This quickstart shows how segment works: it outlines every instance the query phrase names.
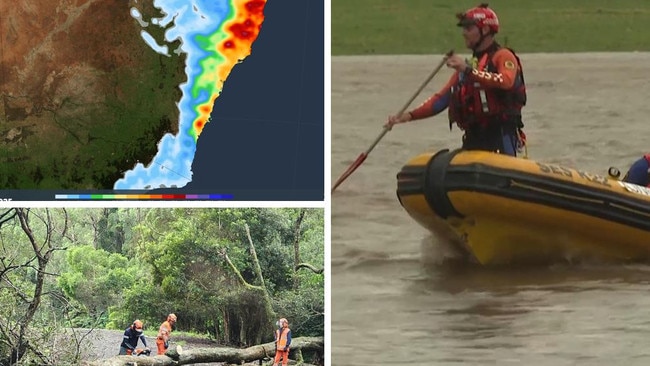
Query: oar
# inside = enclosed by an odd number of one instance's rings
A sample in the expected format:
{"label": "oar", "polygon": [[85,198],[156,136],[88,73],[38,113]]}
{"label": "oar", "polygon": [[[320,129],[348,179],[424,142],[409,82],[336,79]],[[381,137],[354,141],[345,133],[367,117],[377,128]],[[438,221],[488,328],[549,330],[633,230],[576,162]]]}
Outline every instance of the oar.
{"label": "oar", "polygon": [[[361,153],[358,157],[348,168],[335,183],[332,187],[331,192],[332,194],[339,185],[353,173],[366,159],[370,153],[391,128],[384,126],[383,130],[380,134],[366,151]],[[436,67],[413,95],[397,114],[397,116],[401,116],[415,99],[443,66],[448,58],[454,53],[453,49],[446,53],[443,59]]]}

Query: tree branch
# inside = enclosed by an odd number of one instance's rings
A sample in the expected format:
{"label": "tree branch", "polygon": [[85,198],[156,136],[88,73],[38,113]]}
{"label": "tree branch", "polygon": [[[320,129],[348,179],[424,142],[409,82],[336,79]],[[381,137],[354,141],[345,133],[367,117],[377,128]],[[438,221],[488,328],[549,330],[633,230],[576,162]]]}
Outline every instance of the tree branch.
{"label": "tree branch", "polygon": [[299,263],[295,268],[296,271],[302,268],[306,268],[317,274],[321,274],[324,272],[324,268],[317,269],[317,268],[312,265],[308,263]]}
{"label": "tree branch", "polygon": [[246,233],[249,243],[251,253],[253,257],[255,270],[261,285],[261,286],[264,290],[266,293],[266,288],[264,280],[258,258],[256,254],[256,252],[254,244],[251,237],[249,228],[247,224],[245,223],[244,225]]}
{"label": "tree branch", "polygon": [[[19,208],[15,208],[16,212],[19,219],[22,230],[27,236],[32,246],[34,253],[38,260],[38,270],[32,299],[29,304],[24,316],[19,323],[19,333],[17,341],[12,351],[12,355],[15,355],[17,362],[26,351],[29,343],[25,338],[28,333],[28,329],[32,321],[41,302],[42,295],[45,277],[45,271],[52,254],[53,253],[50,240],[52,227],[51,216],[46,208],[47,217],[48,221],[43,223],[46,225],[46,237],[40,249],[28,221],[29,209]],[[47,245],[48,249],[43,255],[42,251]]]}
{"label": "tree branch", "polygon": [[27,343],[27,348],[33,353],[41,360],[43,365],[51,364],[48,362],[48,358],[45,354],[41,352],[35,347],[29,343]]}
{"label": "tree branch", "polygon": [[[79,361],[80,355],[81,357],[81,352],[82,344],[85,338],[91,334],[94,330],[96,325],[104,314],[103,310],[96,318],[95,325],[91,326],[91,328],[86,331],[84,335],[78,338],[77,333],[73,327],[70,328],[72,331],[73,340],[75,344],[75,348],[74,359],[75,362]],[[65,313],[64,311],[64,316],[69,323],[71,323],[71,321],[67,307]]]}
{"label": "tree branch", "polygon": [[[299,214],[294,225],[294,240],[293,244],[294,252],[294,266],[297,267],[301,261],[300,258],[300,241],[301,225],[305,215],[306,211],[305,209],[301,209]],[[299,279],[297,275],[297,269],[295,269],[293,276],[293,284],[295,290],[299,287]]]}
{"label": "tree branch", "polygon": [[48,272],[42,270],[32,265],[28,265],[30,266],[25,266],[32,269],[37,272],[42,273],[45,275],[56,277],[60,276],[60,274]]}
{"label": "tree branch", "polygon": [[[265,301],[265,308],[267,316],[271,319],[275,319],[276,315],[272,305],[271,297],[265,285],[260,264],[257,256],[254,244],[251,237],[250,232],[248,225],[245,222],[244,225],[249,243],[251,252],[253,257],[255,270],[260,281]],[[274,330],[273,321],[269,321],[269,330],[272,331]]]}
{"label": "tree branch", "polygon": [[8,265],[4,263],[5,258],[3,257],[1,258],[0,259],[0,264],[2,265],[2,269],[0,271],[0,279],[2,279],[6,274],[7,273],[15,269],[19,268],[21,267],[17,265],[13,265],[13,260],[10,261]]}
{"label": "tree branch", "polygon": [[62,208],[64,215],[64,227],[61,233],[61,237],[67,237],[68,223],[68,214],[66,209],[64,208]]}
{"label": "tree branch", "polygon": [[16,295],[22,299],[25,303],[29,303],[30,301],[27,295],[23,293],[23,291],[13,284],[9,278],[3,278],[4,282],[15,291]]}
{"label": "tree branch", "polygon": [[[9,209],[0,215],[0,226],[4,223],[10,220],[15,217],[16,213],[14,209]],[[14,212],[13,213],[10,217],[6,218],[6,216],[10,214],[10,213]]]}
{"label": "tree branch", "polygon": [[233,270],[242,284],[246,287],[250,289],[263,290],[263,288],[261,287],[252,285],[247,282],[243,277],[240,272],[232,262],[224,249],[222,252],[222,254],[227,262]]}

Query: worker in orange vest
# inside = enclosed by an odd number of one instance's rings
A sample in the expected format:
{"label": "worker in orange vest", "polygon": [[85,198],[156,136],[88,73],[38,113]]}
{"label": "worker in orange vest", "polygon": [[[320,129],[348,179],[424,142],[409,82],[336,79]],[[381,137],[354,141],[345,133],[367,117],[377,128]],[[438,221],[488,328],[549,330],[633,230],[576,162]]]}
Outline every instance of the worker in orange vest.
{"label": "worker in orange vest", "polygon": [[176,323],[177,319],[176,314],[170,313],[167,318],[166,321],[161,324],[159,330],[156,341],[158,355],[164,355],[169,346],[169,341],[172,330],[173,325]]}
{"label": "worker in orange vest", "polygon": [[291,341],[291,331],[289,327],[287,319],[283,318],[279,320],[281,327],[275,331],[275,335],[276,353],[274,361],[273,366],[277,366],[282,358],[282,365],[287,365],[288,361],[289,352]]}

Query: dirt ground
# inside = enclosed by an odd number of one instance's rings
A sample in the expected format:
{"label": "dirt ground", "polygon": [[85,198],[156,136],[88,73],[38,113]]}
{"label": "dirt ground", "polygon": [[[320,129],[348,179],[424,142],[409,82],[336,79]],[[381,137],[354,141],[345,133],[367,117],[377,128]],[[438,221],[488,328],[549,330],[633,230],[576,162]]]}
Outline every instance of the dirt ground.
{"label": "dirt ground", "polygon": [[[119,353],[119,346],[122,340],[123,331],[117,330],[93,329],[83,340],[81,344],[81,357],[83,361],[92,361],[114,357]],[[170,346],[180,345],[184,351],[200,348],[225,347],[212,340],[201,338],[195,338],[179,335],[175,335],[171,341]],[[157,356],[156,338],[147,336],[146,338],[148,347],[152,350],[150,357]],[[200,363],[200,365],[207,366],[224,366],[228,363],[216,362],[209,362],[207,363]],[[88,332],[90,329],[75,329],[75,334],[79,338]],[[242,364],[243,365],[260,365],[259,360]],[[271,360],[265,359],[264,364],[271,364]],[[139,342],[137,348],[143,348],[143,344]],[[290,360],[289,364],[295,364],[295,360]],[[148,356],[140,356],[144,358]]]}
{"label": "dirt ground", "polygon": [[[530,159],[562,164],[599,174],[606,174],[608,166],[617,166],[624,173],[631,162],[650,149],[647,140],[650,124],[647,117],[650,113],[648,73],[650,69],[650,53],[580,53],[576,54],[520,54],[528,90],[528,103],[523,112]],[[388,115],[397,113],[441,60],[442,55],[421,56],[350,56],[332,57],[331,107],[332,113],[331,175],[333,183],[361,152],[365,151],[381,132]],[[342,184],[332,196],[332,253],[333,263],[347,255],[337,241],[360,235],[375,235],[380,239],[391,232],[387,224],[412,224],[396,199],[396,174],[405,162],[423,151],[460,147],[461,133],[456,127],[450,132],[446,112],[438,116],[397,126],[382,139],[359,169]],[[444,85],[453,72],[444,66],[409,108],[414,108]],[[360,221],[349,218],[373,218],[364,222],[363,234],[359,233]]]}
{"label": "dirt ground", "polygon": [[[82,343],[82,358],[89,361],[113,357],[119,353],[119,347],[124,332],[119,330],[112,330],[94,329],[89,335],[85,337]],[[213,347],[218,347],[216,343],[205,339],[193,338],[189,338],[178,336],[172,340],[172,344],[181,345],[185,351],[196,348]],[[157,352],[155,337],[146,337],[148,347],[152,350],[151,357],[155,356]],[[86,334],[89,329],[76,329],[76,334],[81,335]],[[215,366],[219,366],[223,363],[208,363],[202,365]],[[138,343],[138,348],[143,347],[142,343]]]}

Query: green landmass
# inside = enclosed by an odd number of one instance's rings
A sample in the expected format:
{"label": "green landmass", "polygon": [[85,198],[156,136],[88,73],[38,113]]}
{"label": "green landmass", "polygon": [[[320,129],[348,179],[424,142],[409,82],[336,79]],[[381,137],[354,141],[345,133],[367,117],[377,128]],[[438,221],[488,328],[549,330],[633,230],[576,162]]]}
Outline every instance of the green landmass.
{"label": "green landmass", "polygon": [[[54,78],[54,92],[41,92],[44,83],[38,80],[34,84],[33,91],[19,98],[10,90],[4,95],[0,95],[0,102],[5,101],[0,116],[0,189],[112,189],[115,182],[138,162],[148,165],[157,152],[157,144],[165,133],[178,131],[178,102],[182,95],[178,85],[188,80],[185,74],[185,56],[170,52],[170,56],[162,55],[150,48],[140,36],[141,26],[129,13],[128,8],[118,3],[105,3],[101,2],[86,10],[87,16],[76,19],[64,37],[60,31],[52,37],[58,37],[50,57],[56,61],[44,66],[34,62],[34,68],[45,74],[52,72],[62,75],[67,67],[76,67],[83,72],[83,78],[74,72],[66,80]],[[159,10],[146,3],[138,5],[145,21],[162,16]],[[165,29],[150,23],[145,29],[161,44],[167,44],[163,39]],[[56,96],[56,85],[73,81],[78,84],[67,94]],[[172,52],[180,45],[180,40],[168,45]]]}
{"label": "green landmass", "polygon": [[[501,29],[498,39],[519,52],[650,51],[650,33],[645,30],[650,21],[650,4],[645,0],[575,0],[571,1],[559,0],[538,1],[528,0],[496,0],[487,2],[498,13]],[[452,49],[465,50],[460,29],[455,26],[455,14],[477,5],[480,1],[412,0],[332,0],[331,13],[331,55],[404,54],[440,54]]]}

